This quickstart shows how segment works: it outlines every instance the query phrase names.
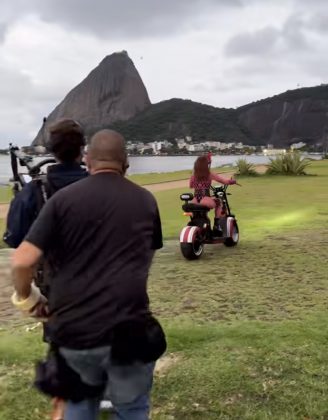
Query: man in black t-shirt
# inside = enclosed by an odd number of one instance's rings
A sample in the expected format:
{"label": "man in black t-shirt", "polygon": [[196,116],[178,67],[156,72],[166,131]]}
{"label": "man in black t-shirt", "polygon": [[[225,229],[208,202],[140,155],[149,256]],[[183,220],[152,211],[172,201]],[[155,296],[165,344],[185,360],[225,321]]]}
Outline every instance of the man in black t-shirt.
{"label": "man in black t-shirt", "polygon": [[[31,285],[34,266],[42,256],[51,255],[56,262],[51,279],[51,290],[48,303],[49,330],[51,341],[57,346],[68,365],[80,375],[83,382],[91,386],[101,386],[105,376],[110,389],[110,397],[119,418],[130,420],[148,419],[149,399],[154,364],[136,362],[128,366],[114,365],[110,356],[113,333],[116,326],[146,317],[150,314],[147,290],[147,278],[154,251],[162,247],[162,235],[160,218],[156,202],[151,193],[129,181],[124,176],[127,166],[127,158],[123,137],[117,133],[109,130],[102,130],[91,139],[87,157],[88,168],[91,176],[58,191],[46,204],[23,242],[16,250],[13,257],[13,280],[16,291],[12,299],[16,306],[33,316],[39,315],[45,308],[45,301],[35,286]],[[85,400],[79,403],[68,402],[64,419],[95,419],[98,412],[99,400]]]}

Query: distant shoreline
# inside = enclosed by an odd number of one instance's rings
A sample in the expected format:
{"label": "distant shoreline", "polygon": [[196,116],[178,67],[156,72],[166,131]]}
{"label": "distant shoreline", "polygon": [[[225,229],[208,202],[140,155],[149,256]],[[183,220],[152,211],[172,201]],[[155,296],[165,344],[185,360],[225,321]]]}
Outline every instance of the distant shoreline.
{"label": "distant shoreline", "polygon": [[[128,153],[128,157],[145,157],[149,158],[154,157],[186,157],[193,156],[197,157],[205,154],[208,152],[196,152],[198,153],[180,154],[150,154],[152,155],[144,154],[132,154]],[[244,153],[212,153],[212,157],[218,156],[222,157],[227,156],[262,156],[269,157],[274,156],[272,157],[279,155],[280,153],[269,155],[271,154],[257,153],[246,154]],[[323,156],[323,153],[319,152],[301,152],[302,155],[312,155]]]}
{"label": "distant shoreline", "polygon": [[[191,155],[175,155],[171,156],[157,155],[147,155],[135,156],[131,155],[128,157],[130,166],[128,170],[128,175],[154,173],[169,173],[181,170],[192,170],[195,160],[200,155]],[[234,166],[239,159],[244,159],[248,162],[255,165],[268,163],[273,156],[266,156],[257,154],[249,155],[230,155],[220,154],[218,155],[212,155],[212,167],[229,167]],[[9,179],[12,178],[12,169],[10,163],[10,156],[0,155],[0,184],[7,184]],[[303,156],[317,160],[322,158],[322,155],[312,155],[304,154]],[[27,173],[26,167],[19,166],[19,173]],[[46,158],[45,156],[38,156],[36,159],[36,163]]]}
{"label": "distant shoreline", "polygon": [[[205,152],[190,153],[186,154],[150,154],[152,155],[144,154],[132,154],[128,153],[129,158],[130,157],[183,157],[194,156],[198,157],[198,156],[206,154],[207,152],[203,151]],[[226,153],[228,154],[222,153],[212,153],[212,157],[215,156],[245,156],[245,154],[241,153],[242,154],[232,153]],[[262,153],[255,153],[251,154],[246,155],[248,156],[264,156],[264,154]]]}

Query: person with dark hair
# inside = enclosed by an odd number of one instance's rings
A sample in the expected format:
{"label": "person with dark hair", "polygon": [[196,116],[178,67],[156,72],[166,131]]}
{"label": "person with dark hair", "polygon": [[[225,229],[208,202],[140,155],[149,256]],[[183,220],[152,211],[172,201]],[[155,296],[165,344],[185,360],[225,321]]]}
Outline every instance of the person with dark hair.
{"label": "person with dark hair", "polygon": [[196,159],[194,165],[194,169],[193,174],[190,179],[189,184],[190,188],[194,188],[194,198],[192,202],[203,205],[211,209],[215,209],[215,213],[214,226],[218,224],[219,219],[221,216],[221,203],[215,199],[210,196],[210,188],[213,180],[225,185],[231,185],[236,184],[236,180],[232,179],[227,179],[221,176],[211,172],[209,167],[208,156],[201,156]]}
{"label": "person with dark hair", "polygon": [[83,130],[79,123],[71,119],[63,119],[50,126],[49,132],[49,139],[46,145],[47,148],[59,163],[48,166],[47,175],[41,183],[32,181],[25,184],[21,191],[17,193],[11,203],[7,219],[7,227],[4,236],[4,240],[10,247],[15,248],[21,243],[39,212],[45,201],[58,190],[72,183],[85,178],[88,174],[86,170],[81,167],[82,153],[85,144],[85,140]]}
{"label": "person with dark hair", "polygon": [[86,142],[85,141],[84,132],[81,126],[77,121],[70,119],[62,119],[49,127],[49,139],[46,145],[47,149],[60,161],[65,162],[71,162],[81,157],[81,148],[85,146]]}
{"label": "person with dark hair", "polygon": [[87,176],[87,172],[81,165],[83,149],[86,143],[83,129],[79,123],[71,119],[62,119],[49,127],[49,139],[46,145],[47,150],[55,157],[58,162],[57,164],[49,166],[47,172],[47,178],[50,196],[51,195],[60,189]]}

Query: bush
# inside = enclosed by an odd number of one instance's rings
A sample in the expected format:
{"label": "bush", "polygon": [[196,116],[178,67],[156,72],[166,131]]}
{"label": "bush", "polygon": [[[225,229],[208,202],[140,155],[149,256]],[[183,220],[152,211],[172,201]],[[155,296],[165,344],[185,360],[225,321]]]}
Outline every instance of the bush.
{"label": "bush", "polygon": [[257,176],[258,174],[255,169],[253,164],[252,163],[248,163],[245,159],[238,159],[236,163],[237,169],[236,176]]}
{"label": "bush", "polygon": [[272,175],[306,175],[305,169],[310,163],[309,159],[305,158],[302,158],[299,152],[291,152],[286,154],[279,156],[275,158],[271,158],[269,163],[268,168],[266,173]]}

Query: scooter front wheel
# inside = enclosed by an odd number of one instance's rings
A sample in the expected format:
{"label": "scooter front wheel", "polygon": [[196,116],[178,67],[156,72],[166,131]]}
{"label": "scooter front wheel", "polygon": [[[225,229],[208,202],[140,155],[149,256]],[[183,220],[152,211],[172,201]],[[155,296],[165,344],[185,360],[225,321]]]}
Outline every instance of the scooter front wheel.
{"label": "scooter front wheel", "polygon": [[237,222],[235,218],[231,217],[230,216],[227,220],[227,238],[224,242],[224,245],[228,247],[232,247],[237,245],[239,240],[239,230]]}

